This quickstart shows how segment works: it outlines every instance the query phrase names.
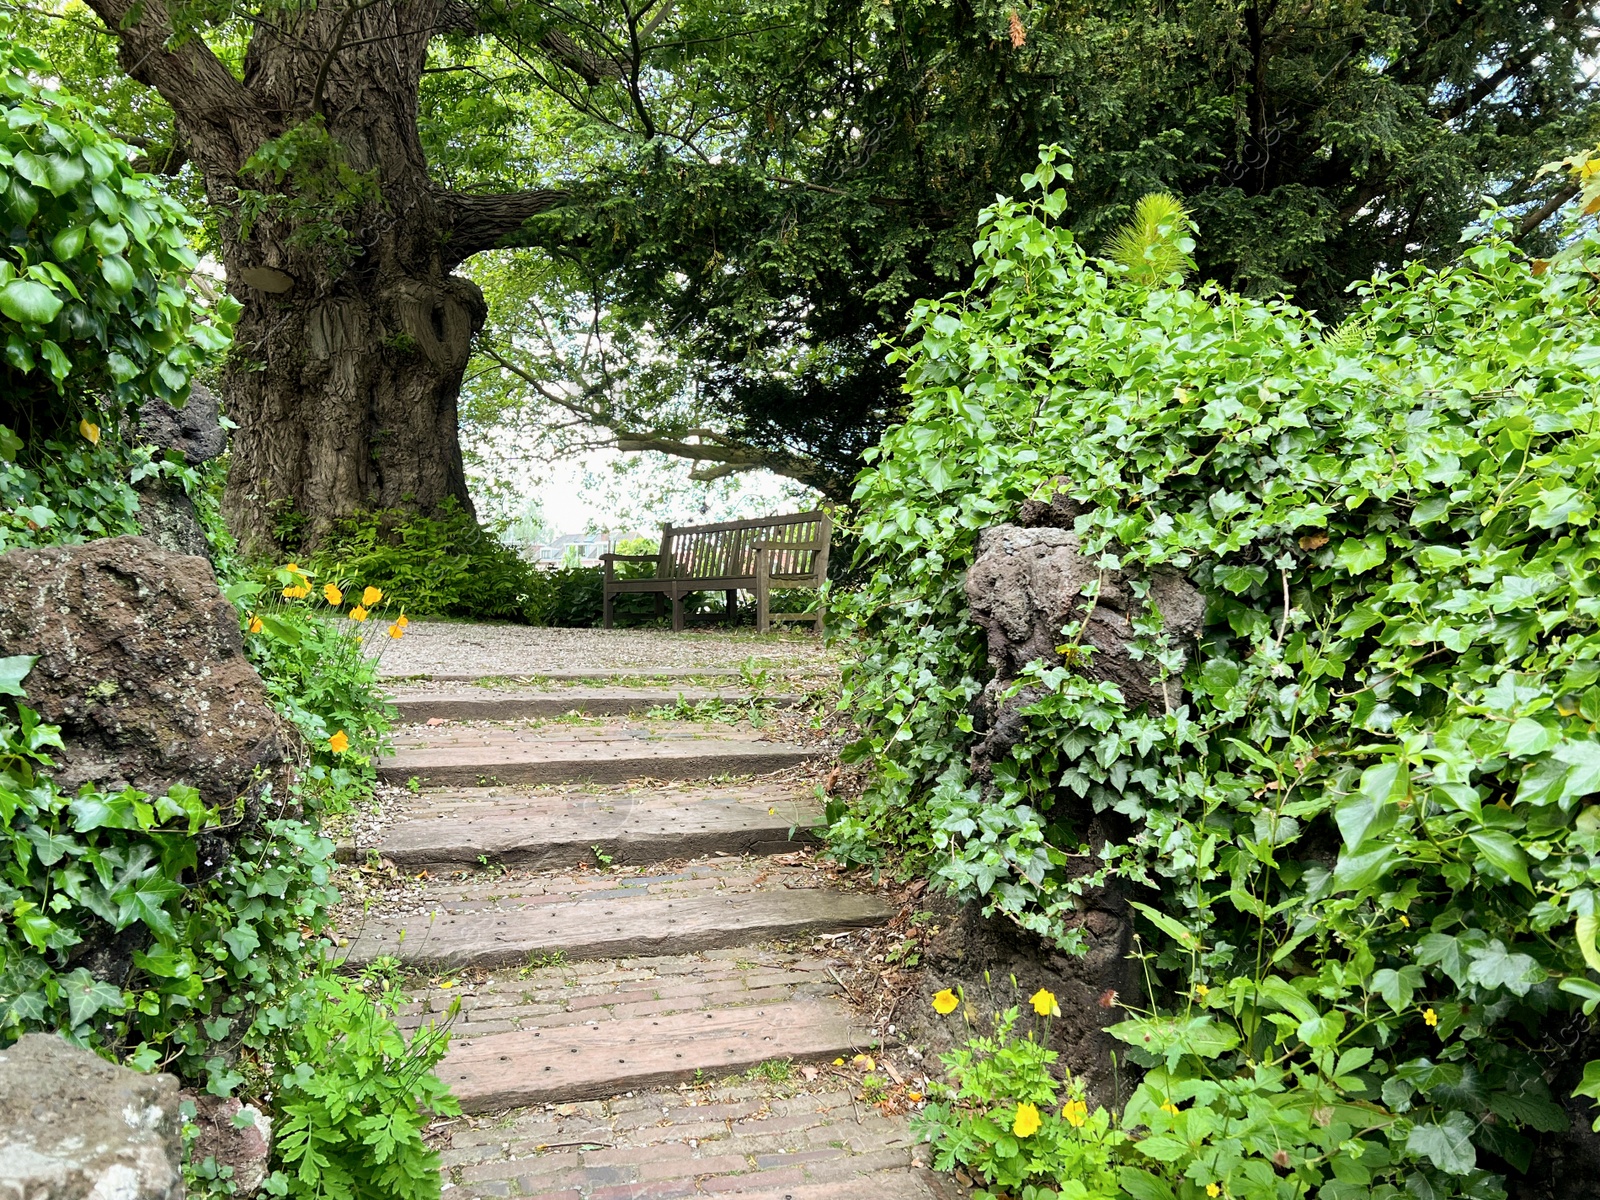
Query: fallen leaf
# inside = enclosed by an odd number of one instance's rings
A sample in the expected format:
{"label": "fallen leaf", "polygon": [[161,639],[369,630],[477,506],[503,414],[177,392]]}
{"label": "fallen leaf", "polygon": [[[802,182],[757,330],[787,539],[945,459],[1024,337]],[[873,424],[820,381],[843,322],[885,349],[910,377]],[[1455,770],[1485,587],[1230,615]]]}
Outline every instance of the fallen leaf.
{"label": "fallen leaf", "polygon": [[1299,546],[1305,550],[1314,550],[1320,548],[1328,543],[1329,537],[1325,531],[1302,536],[1298,541]]}
{"label": "fallen leaf", "polygon": [[433,727],[442,725],[446,723],[445,718],[433,717],[435,718],[430,718],[424,723],[428,726]]}

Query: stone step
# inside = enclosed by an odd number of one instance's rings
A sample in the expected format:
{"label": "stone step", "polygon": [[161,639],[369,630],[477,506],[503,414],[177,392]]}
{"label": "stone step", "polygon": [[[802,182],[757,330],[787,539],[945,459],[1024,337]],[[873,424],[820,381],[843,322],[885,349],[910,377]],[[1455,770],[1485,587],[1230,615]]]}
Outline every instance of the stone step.
{"label": "stone step", "polygon": [[697,1073],[724,1075],[779,1058],[799,1062],[853,1055],[859,1050],[875,1048],[870,1033],[858,1024],[847,1007],[835,999],[817,998],[766,1005],[620,1019],[488,1035],[451,1048],[437,1071],[467,1113],[482,1113],[537,1103],[590,1099],[694,1078]]}
{"label": "stone step", "polygon": [[[590,717],[642,715],[654,708],[672,708],[680,702],[693,705],[716,703],[732,706],[744,705],[756,698],[752,692],[700,687],[673,689],[658,687],[569,687],[549,689],[396,689],[392,698],[403,722],[476,720],[509,721],[558,717],[574,713]],[[793,693],[758,697],[765,707],[792,707],[803,698]]]}
{"label": "stone step", "polygon": [[886,923],[895,911],[875,895],[824,888],[777,888],[770,890],[675,894],[638,887],[564,897],[558,893],[523,897],[502,895],[456,901],[424,897],[421,911],[387,919],[380,914],[368,915],[349,943],[346,959],[353,965],[365,965],[380,956],[395,956],[408,965],[432,970],[513,965],[555,955],[571,960],[686,953]]}
{"label": "stone step", "polygon": [[622,866],[715,855],[767,855],[792,852],[816,840],[810,831],[822,820],[816,798],[778,784],[725,789],[675,787],[633,791],[532,793],[500,788],[434,792],[424,797],[417,809],[385,830],[374,843],[340,846],[342,861],[360,861],[371,850],[409,872],[497,863],[536,871],[594,862],[600,855]]}
{"label": "stone step", "polygon": [[[739,681],[744,677],[741,669],[733,666],[673,667],[636,666],[623,668],[596,668],[539,672],[450,671],[446,670],[409,671],[398,663],[379,668],[379,678],[395,684],[433,684],[472,683],[484,686],[540,686],[550,682],[570,684],[591,683],[598,685],[654,684],[660,681],[689,680]],[[830,671],[830,667],[796,668],[764,663],[759,665],[769,680],[783,680],[809,677]]]}
{"label": "stone step", "polygon": [[734,730],[709,734],[694,726],[572,728],[558,725],[547,729],[448,725],[410,728],[395,737],[395,752],[377,766],[381,780],[402,785],[414,778],[428,786],[515,784],[546,784],[582,781],[612,783],[641,778],[676,780],[762,774],[797,766],[817,752],[799,746],[763,740],[756,733]]}

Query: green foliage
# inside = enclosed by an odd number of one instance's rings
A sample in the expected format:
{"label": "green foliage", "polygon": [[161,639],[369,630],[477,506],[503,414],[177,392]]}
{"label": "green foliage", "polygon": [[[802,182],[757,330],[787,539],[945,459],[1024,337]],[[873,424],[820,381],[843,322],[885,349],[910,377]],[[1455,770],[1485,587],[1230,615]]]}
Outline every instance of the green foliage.
{"label": "green foliage", "polygon": [[[0,1040],[8,1044],[29,1029],[56,1029],[73,1040],[147,1069],[159,1062],[223,1095],[245,1081],[238,1052],[261,1053],[289,1024],[281,1007],[300,985],[305,965],[323,954],[332,846],[305,823],[278,815],[283,801],[266,793],[256,814],[239,805],[226,813],[203,804],[194,789],[176,785],[162,798],[131,790],[108,794],[86,785],[75,796],[61,791],[47,774],[60,734],[21,704],[16,721],[0,718],[0,909],[8,918],[0,929]],[[130,957],[110,978],[93,972],[74,949],[111,945]],[[221,836],[243,820],[247,831],[230,843]]]}
{"label": "green foliage", "polygon": [[[1042,194],[984,212],[974,291],[919,309],[907,365],[911,407],[858,487],[863,541],[877,572],[859,596],[836,598],[860,641],[844,690],[867,735],[851,755],[877,759],[865,803],[833,828],[839,852],[865,855],[874,839],[895,838],[951,889],[1073,949],[1082,944],[1065,919],[1082,889],[1110,879],[1151,888],[1140,906],[1156,1010],[1114,1029],[1147,1072],[1122,1120],[1150,1131],[1133,1195],[1191,1200],[1209,1183],[1240,1197],[1500,1196],[1499,1173],[1526,1169],[1539,1134],[1566,1124],[1544,1081],[1562,1051],[1539,1030],[1594,1013],[1600,838],[1600,647],[1594,466],[1600,326],[1591,309],[1600,239],[1585,231],[1548,270],[1517,253],[1494,218],[1458,264],[1412,268],[1362,286],[1355,321],[1334,337],[1302,310],[1217,289],[1152,288],[1089,259],[1057,221],[1068,205],[1050,159],[1024,182]],[[1157,611],[1134,617],[1141,653],[1186,696],[1168,713],[1130,709],[1116,688],[1073,669],[1094,651],[1067,625],[1065,665],[1033,664],[1019,741],[981,782],[966,764],[985,653],[961,589],[978,531],[1059,488],[1078,501],[1081,544],[1109,569],[1182,571],[1207,594],[1207,623],[1197,648],[1171,644]],[[1096,818],[1109,835],[1090,874],[1067,870]]]}
{"label": "green foliage", "polygon": [[936,1169],[966,1168],[986,1185],[974,1192],[974,1200],[993,1200],[997,1192],[1024,1200],[1113,1200],[1119,1195],[1114,1158],[1127,1137],[1112,1127],[1105,1109],[1087,1110],[1082,1081],[1058,1079],[1051,1069],[1060,1056],[1048,1047],[1048,1019],[1039,1034],[1016,1035],[1019,1008],[1013,1007],[995,1015],[992,1035],[973,1035],[960,1048],[939,1056],[951,1083],[935,1083],[931,1102],[913,1118],[912,1132],[932,1144]]}
{"label": "green foliage", "polygon": [[8,36],[0,47],[0,187],[10,235],[0,260],[1,418],[26,439],[60,432],[67,413],[109,405],[113,414],[153,396],[181,406],[187,398],[191,376],[208,358],[226,349],[236,306],[226,298],[208,313],[187,285],[198,262],[186,239],[196,222],[150,177],[131,168],[132,149],[109,134],[90,105],[66,92],[34,82],[50,73],[49,65]]}
{"label": "green foliage", "polygon": [[364,252],[353,233],[362,217],[381,203],[378,170],[359,172],[349,165],[346,148],[329,134],[322,116],[318,115],[261,144],[243,165],[241,176],[270,190],[239,189],[239,237],[248,241],[255,226],[264,219],[282,227],[285,245],[315,251],[325,269],[334,277]]}
{"label": "green foliage", "polygon": [[1181,201],[1167,193],[1152,193],[1141,198],[1135,206],[1132,220],[1113,234],[1106,247],[1105,256],[1126,271],[1133,282],[1148,286],[1179,282],[1195,265],[1191,255],[1194,248],[1192,219]]}
{"label": "green foliage", "polygon": [[[373,997],[325,973],[314,978],[294,1001],[295,1033],[272,1068],[278,1122],[274,1131],[274,1172],[265,1185],[268,1193],[302,1200],[426,1200],[440,1193],[439,1154],[424,1144],[421,1132],[433,1117],[459,1114],[459,1107],[433,1071],[448,1047],[448,1035],[435,1025],[426,1026],[408,1041],[394,1023],[395,1008],[405,997],[393,991]],[[359,983],[377,991],[377,981],[370,977]]]}
{"label": "green foliage", "polygon": [[318,579],[351,580],[378,587],[391,596],[404,597],[407,612],[413,615],[521,620],[528,600],[532,567],[449,499],[433,517],[399,513],[364,513],[340,521],[308,560],[312,574]]}
{"label": "green foliage", "polygon": [[[246,650],[277,710],[293,723],[305,741],[309,761],[301,780],[307,800],[316,811],[341,812],[357,800],[369,798],[376,779],[375,759],[388,748],[388,736],[398,715],[378,681],[378,657],[368,651],[366,640],[337,627],[315,611],[314,603],[287,599],[267,605],[259,601],[268,588],[257,581],[239,581],[224,589],[229,598],[241,608]],[[281,589],[296,586],[292,581],[306,578],[299,570],[282,569],[275,574]],[[341,732],[348,741],[344,749],[334,749],[331,742]]]}

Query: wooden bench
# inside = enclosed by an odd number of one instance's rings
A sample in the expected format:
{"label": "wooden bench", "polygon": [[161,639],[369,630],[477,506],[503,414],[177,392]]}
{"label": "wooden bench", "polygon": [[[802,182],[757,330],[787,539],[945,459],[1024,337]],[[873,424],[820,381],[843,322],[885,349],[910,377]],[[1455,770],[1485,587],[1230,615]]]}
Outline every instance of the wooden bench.
{"label": "wooden bench", "polygon": [[[820,609],[814,613],[771,613],[770,593],[773,588],[819,588],[826,580],[832,525],[829,515],[821,510],[767,518],[685,527],[664,526],[657,555],[604,554],[603,624],[608,630],[613,624],[614,596],[626,593],[656,593],[658,616],[666,599],[671,601],[673,630],[684,629],[683,598],[692,592],[725,591],[730,625],[737,622],[737,594],[741,589],[756,594],[757,631],[766,632],[774,621],[810,621],[819,633],[825,620]],[[618,579],[614,568],[617,562],[654,562],[657,570],[652,578]]]}

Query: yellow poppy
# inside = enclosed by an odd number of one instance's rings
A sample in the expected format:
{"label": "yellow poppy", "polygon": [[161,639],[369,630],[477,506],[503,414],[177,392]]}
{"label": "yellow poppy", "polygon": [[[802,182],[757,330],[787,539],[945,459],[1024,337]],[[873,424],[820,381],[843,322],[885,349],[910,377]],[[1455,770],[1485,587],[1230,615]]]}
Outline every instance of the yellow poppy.
{"label": "yellow poppy", "polygon": [[284,570],[291,572],[299,573],[300,569],[297,563],[291,562],[285,565]]}
{"label": "yellow poppy", "polygon": [[255,634],[261,632],[263,628],[263,623],[260,617],[256,614],[252,614],[247,627],[249,633]]}
{"label": "yellow poppy", "polygon": [[342,730],[335,733],[329,740],[329,747],[332,752],[337,753],[343,753],[348,750],[350,744],[347,734]]}
{"label": "yellow poppy", "polygon": [[371,586],[367,586],[363,591],[361,598],[361,606],[369,608],[378,603],[382,600],[384,594],[381,589]]}
{"label": "yellow poppy", "polygon": [[845,1060],[841,1057],[839,1057],[834,1060],[832,1065],[839,1067],[843,1066]]}
{"label": "yellow poppy", "polygon": [[1431,1027],[1437,1026],[1439,1022],[1438,1015],[1435,1010],[1430,1007],[1424,1011],[1423,1017],[1425,1024]]}
{"label": "yellow poppy", "polygon": [[404,630],[402,626],[397,623],[388,626],[388,636],[394,639],[398,639],[403,636]]}
{"label": "yellow poppy", "polygon": [[1088,1113],[1087,1105],[1084,1100],[1075,1098],[1069,1100],[1063,1108],[1062,1117],[1068,1124],[1075,1128],[1080,1128],[1085,1124]]}
{"label": "yellow poppy", "polygon": [[358,622],[364,622],[369,616],[367,608],[360,605],[355,605],[350,611],[348,615],[351,620]]}
{"label": "yellow poppy", "polygon": [[1169,1101],[1166,1101],[1160,1107],[1161,1110],[1175,1116],[1180,1115],[1181,1111],[1178,1107]]}
{"label": "yellow poppy", "polygon": [[1404,927],[1408,928],[1411,926],[1408,917],[1404,914],[1399,915],[1399,920]]}
{"label": "yellow poppy", "polygon": [[306,597],[310,594],[310,590],[308,586],[301,585],[284,588],[282,593],[285,598],[292,599],[302,599]]}
{"label": "yellow poppy", "polygon": [[1059,1016],[1061,1011],[1054,993],[1042,988],[1029,999],[1037,1015],[1048,1016]]}
{"label": "yellow poppy", "polygon": [[100,426],[84,418],[80,420],[79,431],[82,436],[93,445],[97,445],[100,439]]}
{"label": "yellow poppy", "polygon": [[409,625],[409,621],[402,610],[395,623],[403,630]]}
{"label": "yellow poppy", "polygon": [[947,1015],[954,1011],[959,1005],[959,1000],[951,989],[947,988],[935,994],[932,998],[932,1006],[939,1015]]}
{"label": "yellow poppy", "polygon": [[1041,1125],[1041,1119],[1037,1108],[1034,1104],[1027,1102],[1022,1102],[1018,1104],[1013,1126],[1013,1134],[1020,1138],[1025,1138],[1037,1132]]}
{"label": "yellow poppy", "polygon": [[334,584],[330,582],[323,587],[323,595],[328,605],[336,607],[342,605],[343,595],[341,590]]}

